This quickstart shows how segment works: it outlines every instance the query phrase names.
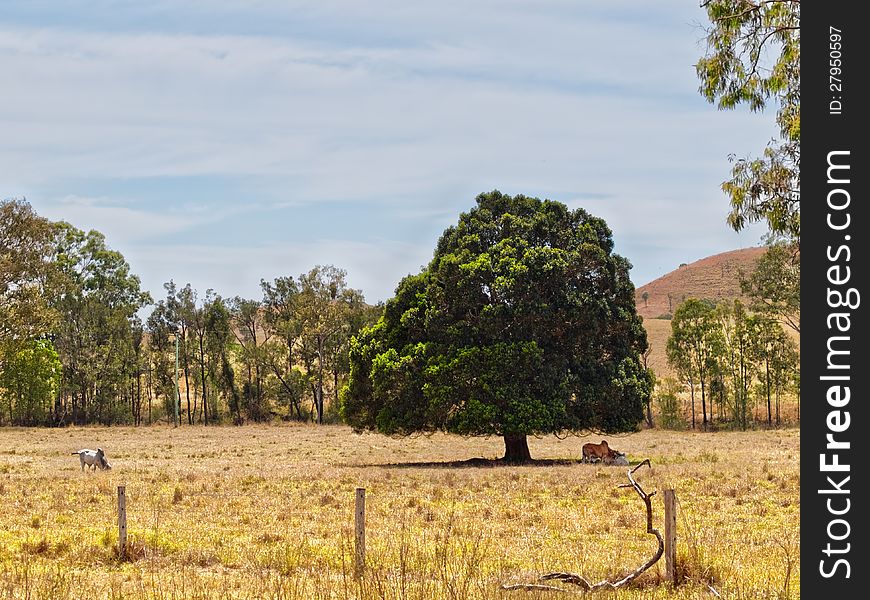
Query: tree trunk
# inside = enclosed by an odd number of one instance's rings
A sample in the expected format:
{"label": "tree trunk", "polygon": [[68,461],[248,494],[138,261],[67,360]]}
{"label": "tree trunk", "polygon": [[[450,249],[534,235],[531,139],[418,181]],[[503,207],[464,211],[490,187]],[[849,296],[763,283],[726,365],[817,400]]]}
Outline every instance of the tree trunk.
{"label": "tree trunk", "polygon": [[504,461],[510,463],[520,463],[531,462],[531,458],[526,435],[522,435],[504,434],[505,452]]}
{"label": "tree trunk", "polygon": [[695,389],[694,382],[690,381],[691,408],[691,414],[692,430],[694,431],[696,427],[695,410]]}
{"label": "tree trunk", "polygon": [[202,333],[198,334],[200,358],[200,365],[202,388],[202,406],[203,424],[208,426],[208,418],[209,420],[207,401],[207,390],[205,368],[204,345],[204,337]]}
{"label": "tree trunk", "polygon": [[766,390],[767,408],[767,412],[768,428],[772,427],[771,393],[769,360],[765,357],[765,380]]}
{"label": "tree trunk", "polygon": [[705,383],[703,376],[700,381],[701,389],[702,415],[702,429],[706,432],[708,428],[707,425],[708,420],[707,419],[706,394]]}
{"label": "tree trunk", "polygon": [[[185,386],[186,386],[187,416],[189,425],[193,425],[193,414],[191,410],[190,390],[188,358],[187,357],[186,348],[185,346],[184,363],[183,367]],[[196,399],[194,398],[194,412],[195,410]]]}
{"label": "tree trunk", "polygon": [[151,362],[149,358],[147,369],[146,380],[147,384],[146,388],[148,400],[148,425],[151,425],[152,421],[152,416],[153,382],[151,366]]}
{"label": "tree trunk", "polygon": [[318,335],[317,340],[318,371],[317,392],[316,396],[317,402],[317,414],[318,424],[323,424],[323,411],[324,407],[323,398],[323,374],[324,370],[323,359],[323,339],[321,335]]}

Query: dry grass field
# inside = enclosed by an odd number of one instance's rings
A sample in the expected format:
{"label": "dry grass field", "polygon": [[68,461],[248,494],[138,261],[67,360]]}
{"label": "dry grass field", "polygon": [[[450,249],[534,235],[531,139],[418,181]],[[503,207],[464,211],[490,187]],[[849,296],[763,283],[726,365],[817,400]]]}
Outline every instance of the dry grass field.
{"label": "dry grass field", "polygon": [[[498,457],[504,448],[498,438],[459,438],[440,434],[401,440],[371,434],[357,435],[345,426],[278,425],[213,428],[138,428],[0,429],[0,598],[100,599],[105,598],[178,599],[242,598],[289,599],[524,599],[551,597],[548,593],[500,590],[502,584],[534,582],[540,573],[568,570],[596,581],[631,571],[643,563],[656,549],[656,540],[645,532],[644,504],[632,489],[621,489],[628,468],[579,464],[580,447],[601,436],[532,439],[529,446],[540,465],[506,466],[465,459]],[[653,467],[638,469],[636,479],[653,496],[654,526],[663,529],[661,490],[674,487],[678,500],[678,558],[684,583],[675,590],[665,583],[663,559],[627,588],[602,594],[609,598],[713,598],[711,588],[724,598],[799,598],[799,433],[798,429],[756,432],[681,433],[650,430],[606,438],[635,464],[648,457]],[[356,487],[367,489],[367,570],[360,579],[353,575],[353,500]],[[117,487],[126,487],[129,549],[127,560],[118,559]],[[110,471],[82,472],[75,449],[103,447],[114,468]]]}

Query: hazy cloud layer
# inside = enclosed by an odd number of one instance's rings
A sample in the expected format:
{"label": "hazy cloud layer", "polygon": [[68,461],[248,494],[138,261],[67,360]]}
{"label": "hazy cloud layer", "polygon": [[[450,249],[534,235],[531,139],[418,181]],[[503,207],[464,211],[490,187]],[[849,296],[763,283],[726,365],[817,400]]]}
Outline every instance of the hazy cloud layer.
{"label": "hazy cloud layer", "polygon": [[345,269],[371,302],[388,298],[401,277],[428,261],[439,233],[472,205],[476,194],[493,189],[556,199],[606,218],[614,232],[618,251],[634,264],[633,279],[641,285],[678,265],[713,253],[758,243],[759,228],[738,236],[724,226],[727,201],[718,186],[728,175],[728,153],[757,154],[774,133],[772,114],[720,113],[700,98],[692,65],[702,53],[701,11],[692,2],[493,2],[151,2],[28,2],[10,1],[0,19],[0,68],[10,84],[0,98],[0,123],[6,138],[0,149],[0,196],[26,196],[40,214],[104,232],[110,246],[121,251],[155,296],[169,278],[227,295],[258,296],[258,280],[330,263]]}

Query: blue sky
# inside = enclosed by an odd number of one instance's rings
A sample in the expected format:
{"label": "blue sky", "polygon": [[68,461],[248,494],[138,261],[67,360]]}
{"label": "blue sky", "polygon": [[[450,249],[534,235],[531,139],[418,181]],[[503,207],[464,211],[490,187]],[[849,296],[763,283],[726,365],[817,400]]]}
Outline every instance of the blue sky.
{"label": "blue sky", "polygon": [[440,2],[231,0],[141,1],[5,0],[0,18],[0,69],[6,81],[0,99],[0,198],[25,197],[40,215],[105,233],[109,247],[122,252],[147,289],[160,299],[166,280],[231,297],[260,298],[259,280],[304,273],[317,264],[332,264],[348,271],[348,282],[372,302],[390,298],[399,280],[428,262],[440,233],[473,205],[476,194],[495,189],[557,200],[604,218],[613,230],[617,252],[633,263],[632,278],[638,287],[686,263],[715,253],[760,244],[760,226],[737,235],[723,223],[729,205],[719,186],[729,173],[728,154],[757,156],[775,132],[773,113],[721,112],[700,97],[693,64],[704,53],[704,15],[695,0],[586,2],[578,0]]}

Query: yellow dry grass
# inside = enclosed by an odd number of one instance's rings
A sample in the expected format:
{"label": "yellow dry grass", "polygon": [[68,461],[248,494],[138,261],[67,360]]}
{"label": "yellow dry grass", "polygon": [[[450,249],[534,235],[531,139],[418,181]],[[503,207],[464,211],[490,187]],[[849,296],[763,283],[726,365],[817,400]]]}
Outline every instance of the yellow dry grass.
{"label": "yellow dry grass", "polygon": [[667,342],[672,332],[671,321],[663,319],[654,319],[644,318],[643,325],[647,334],[647,338],[650,349],[650,353],[647,357],[647,366],[652,368],[657,378],[662,379],[669,377],[676,377],[676,372],[670,365],[667,360]]}
{"label": "yellow dry grass", "polygon": [[[459,438],[442,434],[399,440],[372,434],[357,435],[345,426],[277,425],[234,428],[138,428],[2,429],[0,437],[0,598],[100,599],[105,598],[179,599],[234,598],[460,599],[545,598],[548,593],[500,590],[500,584],[532,582],[545,571],[572,571],[595,581],[632,571],[653,553],[657,542],[645,532],[645,507],[634,491],[617,487],[626,481],[626,468],[579,464],[580,446],[601,436],[531,439],[532,455],[548,462],[533,466],[485,466],[460,462],[473,457],[496,458],[504,449],[499,438]],[[653,468],[640,468],[636,477],[648,492],[674,487],[678,500],[678,552],[684,584],[675,590],[665,583],[663,559],[629,588],[606,596],[618,598],[710,598],[710,585],[725,598],[799,598],[799,430],[699,433],[648,431],[606,438],[634,463],[649,457]],[[362,579],[353,577],[353,496],[356,487],[367,488],[367,569]],[[102,446],[115,467],[110,471],[82,472],[75,449]],[[126,487],[129,544],[127,561],[117,554],[117,487]],[[654,525],[663,528],[660,493],[653,497]]]}

